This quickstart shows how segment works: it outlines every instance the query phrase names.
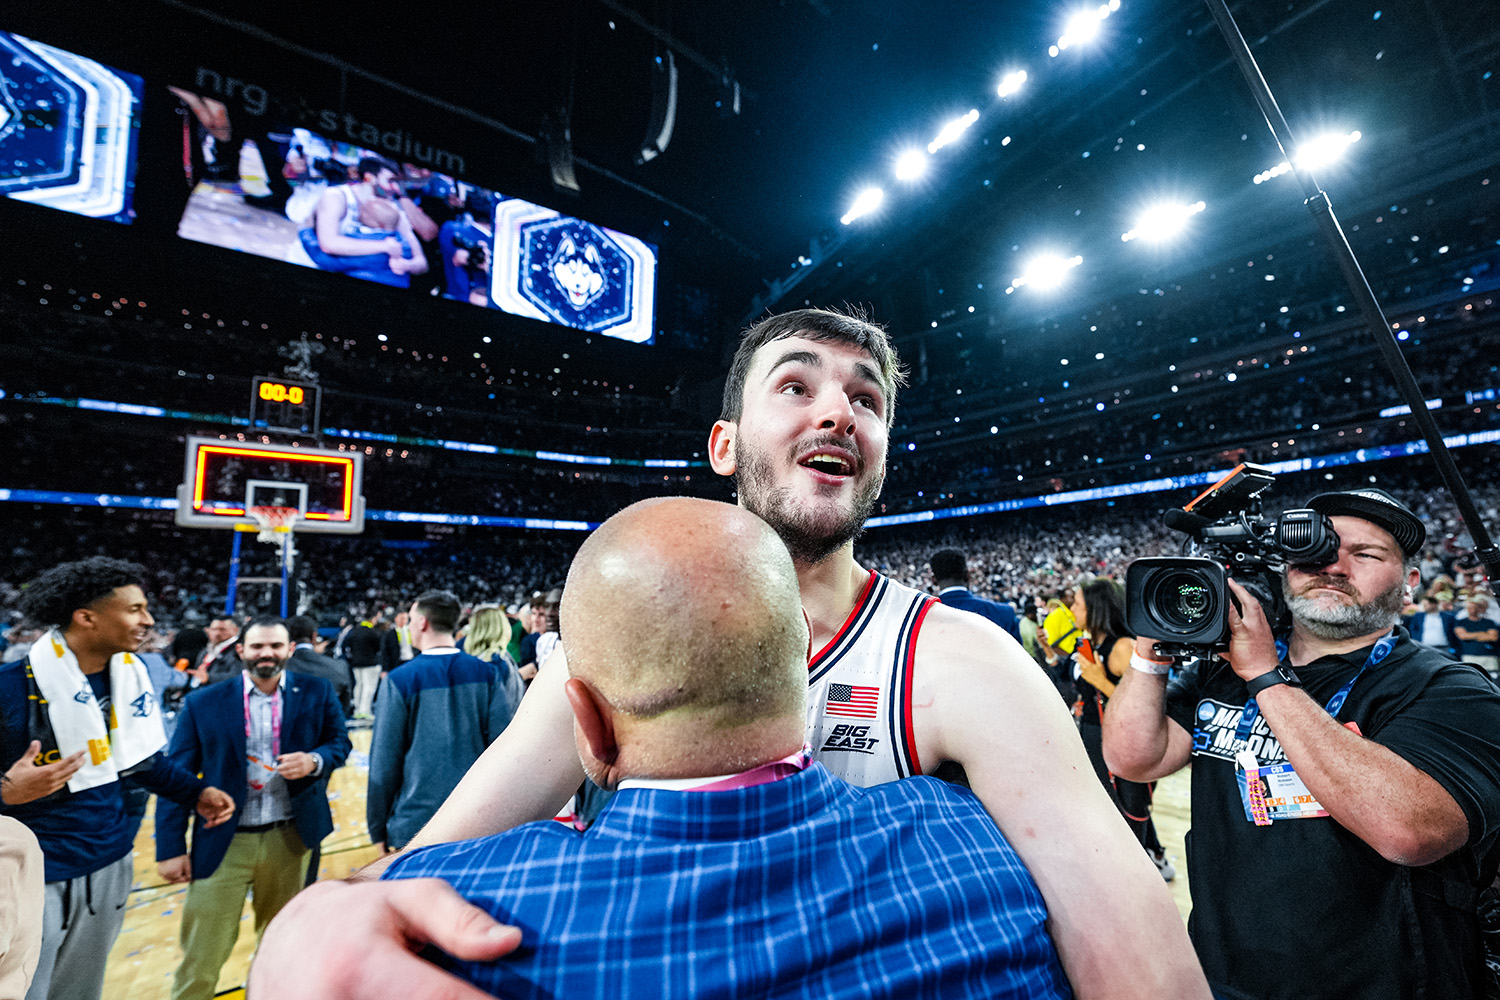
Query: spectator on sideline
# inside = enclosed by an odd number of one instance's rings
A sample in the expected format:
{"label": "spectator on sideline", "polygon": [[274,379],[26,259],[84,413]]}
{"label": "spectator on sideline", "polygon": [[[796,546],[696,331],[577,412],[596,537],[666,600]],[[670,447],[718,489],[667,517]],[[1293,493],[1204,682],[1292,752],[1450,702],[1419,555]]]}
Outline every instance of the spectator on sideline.
{"label": "spectator on sideline", "polygon": [[969,573],[966,559],[961,551],[949,548],[934,552],[929,561],[940,601],[944,604],[984,616],[1003,628],[1019,642],[1022,638],[1016,612],[1011,606],[977,597],[968,590]]}
{"label": "spectator on sideline", "polygon": [[1477,665],[1487,672],[1492,679],[1500,678],[1500,625],[1487,617],[1489,602],[1482,594],[1477,593],[1467,598],[1464,616],[1456,618],[1453,623],[1453,632],[1459,641],[1458,650],[1462,660]]}
{"label": "spectator on sideline", "polygon": [[369,758],[369,778],[366,813],[371,841],[384,850],[399,850],[426,823],[471,765],[509,723],[520,699],[492,664],[456,649],[454,636],[463,610],[457,597],[448,591],[430,591],[418,597],[409,611],[412,642],[421,654],[392,672],[382,681]]}
{"label": "spectator on sideline", "polygon": [[235,808],[232,798],[169,760],[159,706],[143,664],[133,655],[153,623],[141,583],[143,567],[120,560],[96,557],[56,566],[33,581],[23,595],[23,607],[30,620],[50,626],[24,659],[0,668],[0,760],[14,761],[0,782],[4,812],[27,825],[36,836],[44,853],[46,882],[40,958],[26,1000],[98,1000],[102,993],[106,959],[121,927],[134,873],[131,853],[134,825],[127,815],[120,783],[123,778],[200,813],[207,829],[229,820]]}
{"label": "spectator on sideline", "polygon": [[1411,615],[1406,624],[1413,639],[1456,657],[1460,640],[1455,632],[1456,617],[1453,612],[1440,610],[1438,598],[1430,594],[1422,599],[1421,610]]}
{"label": "spectator on sideline", "polygon": [[171,749],[173,761],[226,787],[238,807],[236,818],[212,831],[197,823],[189,853],[186,837],[188,812],[168,801],[158,808],[156,829],[158,873],[169,883],[191,882],[182,910],[181,939],[183,958],[174,978],[172,1000],[210,1000],[238,936],[247,887],[251,890],[256,936],[303,885],[311,852],[333,829],[325,779],[346,760],[351,747],[331,684],[320,678],[285,672],[292,645],[283,620],[261,615],[247,624],[235,648],[244,668],[239,682],[219,683],[186,698]]}
{"label": "spectator on sideline", "polygon": [[354,719],[371,718],[373,705],[381,674],[380,659],[382,636],[380,629],[381,614],[377,612],[367,620],[360,620],[343,639],[343,651],[354,675]]}

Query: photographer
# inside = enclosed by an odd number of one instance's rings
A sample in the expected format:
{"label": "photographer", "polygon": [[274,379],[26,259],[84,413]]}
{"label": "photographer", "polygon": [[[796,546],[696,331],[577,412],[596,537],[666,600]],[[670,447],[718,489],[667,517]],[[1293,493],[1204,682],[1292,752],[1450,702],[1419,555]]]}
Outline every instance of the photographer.
{"label": "photographer", "polygon": [[1494,877],[1500,820],[1500,692],[1478,671],[1415,642],[1395,622],[1412,585],[1426,528],[1412,512],[1380,489],[1317,495],[1306,506],[1329,517],[1340,540],[1336,557],[1326,565],[1291,565],[1282,576],[1292,622],[1291,634],[1278,643],[1259,604],[1237,581],[1228,584],[1242,610],[1229,609],[1229,652],[1194,662],[1169,686],[1151,640],[1143,638],[1106,711],[1103,730],[1105,758],[1114,772],[1139,782],[1161,778],[1192,761],[1191,936],[1217,997],[1483,997],[1485,969],[1474,908],[1477,894]]}

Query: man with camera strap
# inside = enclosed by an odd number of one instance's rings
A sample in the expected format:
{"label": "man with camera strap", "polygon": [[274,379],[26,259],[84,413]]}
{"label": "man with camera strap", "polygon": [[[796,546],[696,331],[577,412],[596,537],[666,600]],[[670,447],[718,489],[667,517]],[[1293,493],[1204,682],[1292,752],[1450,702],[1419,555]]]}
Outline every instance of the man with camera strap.
{"label": "man with camera strap", "polygon": [[1143,638],[1104,716],[1104,749],[1111,771],[1138,782],[1161,778],[1192,761],[1192,830],[1189,835],[1190,933],[1217,997],[1483,997],[1483,955],[1474,908],[1477,894],[1495,875],[1500,825],[1500,691],[1480,672],[1415,642],[1395,623],[1418,574],[1414,562],[1427,533],[1419,518],[1383,490],[1365,489],[1314,496],[1307,507],[1329,518],[1340,544],[1326,565],[1289,564],[1282,585],[1293,626],[1279,643],[1258,601],[1233,578],[1227,653],[1195,660],[1171,683],[1152,639]]}

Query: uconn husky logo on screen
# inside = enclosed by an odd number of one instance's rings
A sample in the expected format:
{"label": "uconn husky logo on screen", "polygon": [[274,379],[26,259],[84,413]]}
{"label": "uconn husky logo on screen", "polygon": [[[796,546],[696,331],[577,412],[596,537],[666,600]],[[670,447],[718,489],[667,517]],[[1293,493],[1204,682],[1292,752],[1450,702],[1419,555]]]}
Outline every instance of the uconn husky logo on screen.
{"label": "uconn husky logo on screen", "polygon": [[595,332],[616,325],[630,317],[635,262],[601,228],[577,219],[559,217],[526,225],[521,234],[525,265],[522,294],[557,323]]}

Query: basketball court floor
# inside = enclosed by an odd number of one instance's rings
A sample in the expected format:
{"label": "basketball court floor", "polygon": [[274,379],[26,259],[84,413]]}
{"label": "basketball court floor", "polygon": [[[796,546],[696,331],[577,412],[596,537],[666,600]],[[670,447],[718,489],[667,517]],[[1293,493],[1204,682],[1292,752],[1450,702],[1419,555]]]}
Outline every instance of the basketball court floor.
{"label": "basketball court floor", "polygon": [[[187,887],[163,883],[156,870],[153,815],[154,800],[135,842],[135,882],[121,934],[110,955],[103,996],[120,1000],[168,1000],[174,971],[182,958],[179,943],[180,911]],[[365,809],[370,729],[350,730],[354,749],[347,763],[330,778],[330,798],[335,830],[324,842],[319,879],[341,878],[377,857],[365,830]],[[1153,806],[1159,836],[1178,872],[1170,887],[1184,920],[1190,908],[1183,841],[1189,818],[1189,772],[1185,770],[1159,782]],[[218,995],[238,1000],[241,996],[254,946],[253,917],[247,900],[237,947],[221,972]]]}

